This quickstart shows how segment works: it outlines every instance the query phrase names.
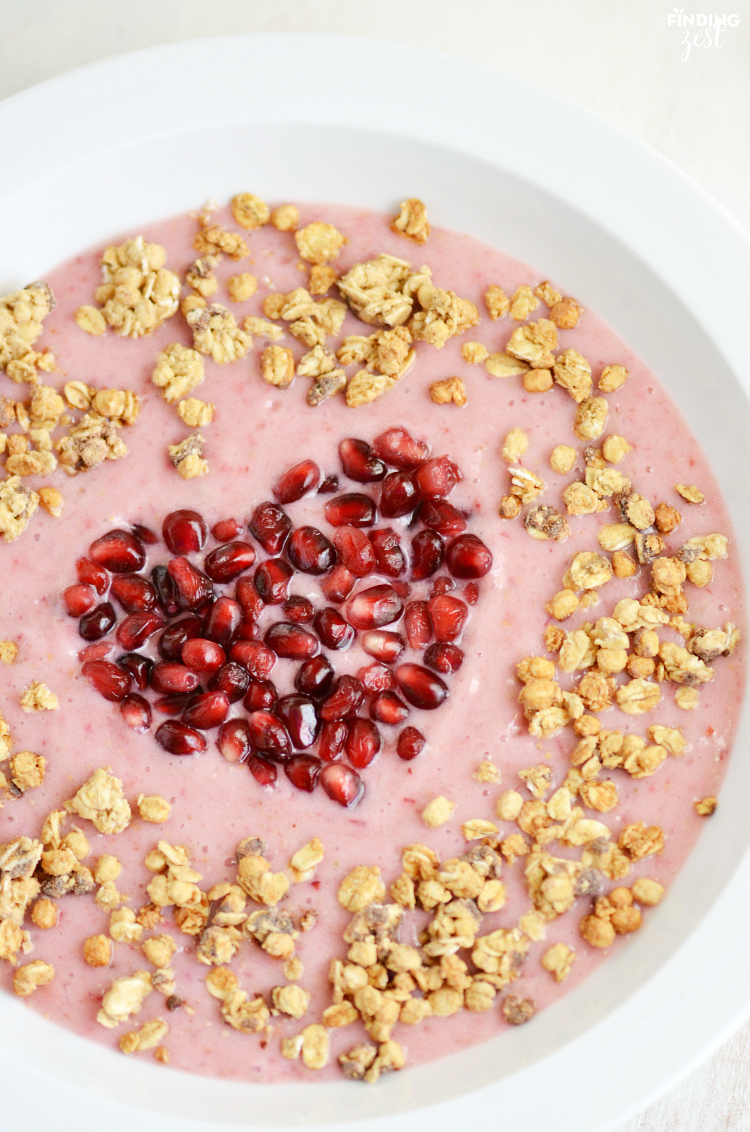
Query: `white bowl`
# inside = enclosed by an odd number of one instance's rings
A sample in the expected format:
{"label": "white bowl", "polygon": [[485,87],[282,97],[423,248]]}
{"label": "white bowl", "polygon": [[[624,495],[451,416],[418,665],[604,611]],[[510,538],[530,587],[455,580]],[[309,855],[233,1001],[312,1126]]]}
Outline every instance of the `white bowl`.
{"label": "white bowl", "polygon": [[[750,365],[745,344],[750,253],[748,236],[706,195],[657,154],[586,111],[495,70],[436,53],[368,40],[330,36],[272,35],[209,39],[161,47],[88,67],[16,96],[0,106],[6,160],[0,170],[0,287],[15,289],[81,249],[152,220],[249,188],[268,199],[329,200],[387,210],[408,194],[427,200],[432,221],[476,236],[537,267],[599,313],[651,366],[675,398],[713,465],[732,512],[747,577],[750,548],[745,486],[750,482]],[[389,1077],[374,1088],[333,1085],[257,1086],[194,1077],[130,1060],[45,1022],[10,996],[0,996],[0,1103],[5,1127],[120,1130],[201,1128],[333,1125],[398,1131],[427,1120],[434,1132],[499,1118],[509,1127],[603,1132],[635,1112],[708,1055],[742,1021],[750,1004],[750,966],[747,962],[750,764],[742,755],[749,736],[746,710],[716,816],[648,927],[582,985],[528,1026],[444,1060]]]}

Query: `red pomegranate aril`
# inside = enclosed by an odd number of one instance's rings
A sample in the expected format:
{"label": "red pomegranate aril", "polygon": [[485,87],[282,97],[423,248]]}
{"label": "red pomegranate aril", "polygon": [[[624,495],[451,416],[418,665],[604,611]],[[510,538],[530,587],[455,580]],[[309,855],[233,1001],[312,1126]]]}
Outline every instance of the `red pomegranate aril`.
{"label": "red pomegranate aril", "polygon": [[247,765],[251,773],[257,782],[262,786],[271,788],[275,786],[277,779],[277,767],[269,760],[258,754],[253,753],[248,758]]}
{"label": "red pomegranate aril", "polygon": [[342,763],[336,762],[327,765],[322,769],[319,780],[321,786],[330,798],[346,808],[350,808],[358,804],[365,792],[365,788],[361,778],[354,770]]}
{"label": "red pomegranate aril", "polygon": [[278,694],[275,686],[271,681],[250,679],[243,702],[243,706],[248,712],[267,711],[272,709],[278,698]]}
{"label": "red pomegranate aril", "polygon": [[236,639],[244,618],[242,606],[237,602],[223,595],[211,606],[205,618],[205,636],[225,648],[229,647]]}
{"label": "red pomegranate aril", "polygon": [[414,475],[414,479],[419,492],[423,499],[444,499],[452,492],[456,485],[463,477],[458,467],[445,455],[428,460],[418,468]]}
{"label": "red pomegranate aril", "polygon": [[317,492],[318,495],[332,494],[339,490],[339,477],[335,474],[329,474],[323,480],[320,485]]}
{"label": "red pomegranate aril", "polygon": [[384,463],[374,454],[370,445],[364,440],[353,438],[347,438],[340,443],[339,452],[343,471],[348,478],[357,482],[366,483],[380,481],[385,477],[387,469]]}
{"label": "red pomegranate aril", "polygon": [[151,580],[157,595],[158,604],[164,614],[168,616],[173,616],[180,611],[177,588],[165,565],[157,565],[151,572]]}
{"label": "red pomegranate aril", "polygon": [[408,726],[398,735],[397,746],[397,753],[399,757],[405,761],[410,761],[417,757],[424,750],[426,743],[425,738],[418,729],[412,726]]}
{"label": "red pomegranate aril", "polygon": [[100,596],[106,592],[109,582],[109,574],[103,567],[94,562],[89,558],[84,558],[77,559],[76,566],[76,573],[79,582],[92,586]]}
{"label": "red pomegranate aril", "polygon": [[86,641],[97,641],[109,633],[116,623],[116,615],[113,607],[108,601],[95,607],[80,618],[78,626],[79,635]]}
{"label": "red pomegranate aril", "polygon": [[332,544],[317,528],[310,526],[304,526],[295,530],[291,535],[286,547],[286,556],[295,568],[305,573],[319,575],[327,572],[336,563],[336,553]]}
{"label": "red pomegranate aril", "polygon": [[256,589],[263,603],[268,604],[281,604],[286,601],[288,594],[288,586],[294,572],[287,562],[281,558],[273,558],[260,563],[255,572],[254,579]]}
{"label": "red pomegranate aril", "polygon": [[151,677],[151,684],[155,691],[169,695],[184,695],[192,693],[198,688],[199,682],[198,674],[183,664],[164,662],[155,665]]}
{"label": "red pomegranate aril", "polygon": [[419,530],[412,540],[411,547],[411,571],[412,577],[415,581],[422,580],[432,576],[443,565],[445,554],[445,545],[439,534],[432,530]]}
{"label": "red pomegranate aril", "polygon": [[237,640],[259,640],[260,636],[260,630],[257,619],[253,616],[245,612],[237,632]]}
{"label": "red pomegranate aril", "polygon": [[209,578],[195,567],[187,558],[182,556],[171,559],[167,567],[170,576],[176,585],[178,593],[178,600],[181,607],[193,610],[199,609],[207,604],[214,594],[213,584]]}
{"label": "red pomegranate aril", "polygon": [[375,437],[373,444],[373,451],[387,463],[396,467],[408,470],[416,469],[429,457],[430,453],[429,445],[422,441],[415,440],[403,427],[392,427]]}
{"label": "red pomegranate aril", "polygon": [[383,480],[379,504],[381,513],[384,517],[399,517],[410,515],[415,509],[419,501],[419,493],[409,472],[405,471],[390,472]]}
{"label": "red pomegranate aril", "polygon": [[220,726],[226,719],[230,705],[229,699],[226,694],[220,691],[210,691],[194,697],[182,712],[182,721],[189,726],[202,730],[210,730]]}
{"label": "red pomegranate aril", "polygon": [[345,747],[346,754],[350,762],[356,767],[361,769],[369,765],[380,750],[381,744],[380,734],[376,725],[372,720],[361,718],[355,718],[350,722]]}
{"label": "red pomegranate aril", "polygon": [[370,497],[361,493],[347,493],[331,499],[325,506],[325,517],[332,526],[338,527],[342,526],[363,527],[371,526],[377,520],[377,510],[374,500]]}
{"label": "red pomegranate aril", "polygon": [[384,691],[393,691],[396,687],[396,682],[392,670],[383,664],[374,664],[358,669],[357,678],[361,681],[366,693],[371,696]]}
{"label": "red pomegranate aril", "polygon": [[380,661],[391,663],[399,659],[405,648],[405,641],[399,634],[384,630],[373,630],[362,633],[361,644],[364,651],[369,655]]}
{"label": "red pomegranate aril", "polygon": [[248,724],[252,747],[276,761],[284,761],[292,755],[291,741],[284,725],[276,716],[267,711],[260,710],[252,713],[248,717]]}
{"label": "red pomegranate aril", "polygon": [[248,672],[240,665],[233,661],[229,661],[218,669],[211,678],[207,686],[210,691],[221,691],[225,693],[231,703],[235,703],[244,697],[250,685],[250,678]]}
{"label": "red pomegranate aril", "polygon": [[204,736],[197,730],[177,720],[169,720],[161,725],[155,732],[155,739],[168,753],[179,756],[201,753],[206,750],[207,742]]}
{"label": "red pomegranate aril", "polygon": [[432,640],[432,627],[430,619],[428,602],[417,601],[409,604],[405,607],[404,621],[408,643],[412,649],[421,650]]}
{"label": "red pomegranate aril", "polygon": [[235,597],[245,612],[257,617],[262,611],[264,607],[264,603],[259,594],[254,580],[248,578],[238,580],[235,590]]}
{"label": "red pomegranate aril", "polygon": [[297,660],[304,660],[314,658],[320,651],[320,642],[313,634],[300,626],[289,622],[277,622],[269,627],[264,636],[265,643],[280,657]]}
{"label": "red pomegranate aril", "polygon": [[455,589],[455,581],[445,575],[441,575],[433,580],[430,589],[430,598],[434,598]]}
{"label": "red pomegranate aril", "polygon": [[205,545],[207,538],[207,526],[204,519],[198,512],[186,508],[169,513],[165,518],[162,527],[162,533],[167,546],[171,553],[182,556],[201,551]]}
{"label": "red pomegranate aril", "polygon": [[313,618],[315,610],[312,604],[308,599],[298,595],[291,595],[284,604],[283,610],[288,620],[297,624],[309,623]]}
{"label": "red pomegranate aril", "polygon": [[153,660],[138,653],[124,653],[116,659],[116,664],[130,674],[136,687],[140,690],[144,690],[149,686],[154,664]]}
{"label": "red pomegranate aril", "polygon": [[349,726],[345,720],[324,721],[321,730],[317,750],[318,757],[325,762],[332,762],[343,753],[348,732]]}
{"label": "red pomegranate aril", "polygon": [[158,650],[161,657],[166,661],[180,662],[182,657],[182,649],[187,640],[201,636],[203,628],[201,619],[194,615],[189,615],[170,625],[164,630],[159,639]]}
{"label": "red pomegranate aril", "polygon": [[89,660],[94,660],[107,659],[114,650],[115,644],[111,641],[102,640],[87,646],[78,652],[78,660],[83,663]]}
{"label": "red pomegranate aril", "polygon": [[306,792],[311,793],[315,788],[321,773],[322,765],[319,759],[311,755],[300,755],[293,756],[285,762],[284,767],[285,774],[296,788]]}
{"label": "red pomegranate aril", "polygon": [[450,675],[461,667],[464,657],[463,651],[457,645],[446,643],[434,643],[425,650],[423,659],[427,666],[444,675]]}
{"label": "red pomegranate aril", "polygon": [[406,568],[406,559],[400,544],[399,538],[391,528],[384,528],[369,532],[368,536],[375,555],[377,572],[389,577],[396,578],[403,574]]}
{"label": "red pomegranate aril", "polygon": [[430,616],[436,641],[441,644],[459,640],[468,616],[468,606],[459,598],[450,593],[445,593],[430,600],[428,604]]}
{"label": "red pomegranate aril", "polygon": [[80,617],[92,610],[96,604],[97,598],[97,593],[90,585],[83,583],[77,583],[65,589],[62,595],[67,614],[72,617]]}
{"label": "red pomegranate aril", "polygon": [[218,521],[211,529],[212,536],[220,543],[226,543],[238,538],[243,530],[242,524],[234,518],[227,519]]}
{"label": "red pomegranate aril", "polygon": [[433,710],[439,707],[448,696],[448,688],[439,676],[423,666],[411,662],[398,667],[395,674],[398,685],[405,698],[412,706],[426,710]]}
{"label": "red pomegranate aril", "polygon": [[145,698],[137,694],[129,694],[120,702],[120,712],[124,721],[128,727],[137,732],[145,732],[149,729],[152,719],[152,708]]}
{"label": "red pomegranate aril", "polygon": [[339,561],[356,577],[363,577],[373,572],[376,566],[376,558],[374,549],[366,533],[362,530],[353,526],[339,526],[334,533],[333,542]]}
{"label": "red pomegranate aril", "polygon": [[320,714],[323,720],[328,721],[345,719],[356,714],[364,699],[364,689],[362,683],[355,677],[348,675],[342,675],[337,680],[330,695],[323,702],[320,709]]}
{"label": "red pomegranate aril", "polygon": [[226,655],[224,650],[219,644],[212,640],[199,637],[195,637],[186,641],[182,650],[182,663],[197,673],[214,673],[226,663]]}
{"label": "red pomegranate aril", "polygon": [[329,661],[323,656],[317,656],[301,665],[296,674],[294,683],[297,690],[302,693],[316,698],[320,698],[328,694],[331,688],[334,677],[334,671]]}
{"label": "red pomegranate aril", "polygon": [[295,465],[282,474],[272,489],[273,494],[278,503],[283,505],[295,502],[317,487],[321,480],[320,468],[313,460],[307,459]]}
{"label": "red pomegranate aril", "polygon": [[288,538],[292,528],[291,520],[277,504],[269,501],[260,504],[253,512],[248,526],[251,533],[269,555],[278,555],[283,548]]}
{"label": "red pomegranate aril", "polygon": [[276,654],[264,644],[259,641],[241,640],[232,645],[229,651],[229,658],[243,666],[249,672],[250,676],[257,680],[266,680],[270,674],[276,662]]}
{"label": "red pomegranate aril", "polygon": [[148,527],[140,524],[134,524],[132,530],[136,538],[145,545],[155,546],[159,541],[158,535]]}
{"label": "red pomegranate aril", "polygon": [[345,609],[345,617],[355,629],[364,630],[376,629],[399,620],[403,613],[403,603],[393,587],[385,583],[355,593],[347,602]]}
{"label": "red pomegranate aril", "polygon": [[204,569],[209,578],[216,583],[225,584],[233,580],[253,565],[256,558],[255,549],[248,543],[240,541],[232,541],[216,548],[207,555],[204,562]]}
{"label": "red pomegranate aril", "polygon": [[112,662],[105,660],[89,660],[84,663],[81,670],[83,675],[104,698],[111,702],[121,702],[130,692],[132,682],[130,674]]}
{"label": "red pomegranate aril", "polygon": [[370,704],[370,715],[373,720],[393,727],[403,722],[410,713],[410,709],[394,691],[387,690],[375,695]]}
{"label": "red pomegranate aril", "polygon": [[328,601],[339,604],[347,598],[353,589],[356,579],[348,568],[340,564],[335,566],[327,576],[321,580],[320,587],[323,594]]}
{"label": "red pomegranate aril", "polygon": [[194,697],[195,693],[188,695],[171,695],[160,698],[154,701],[153,708],[161,714],[171,716],[179,716]]}
{"label": "red pomegranate aril", "polygon": [[421,522],[427,527],[435,531],[445,538],[453,538],[466,530],[466,519],[455,507],[446,501],[437,499],[424,501],[420,506],[418,516]]}
{"label": "red pomegranate aril", "polygon": [[124,610],[129,613],[150,611],[156,608],[158,601],[158,597],[156,589],[148,579],[140,575],[119,574],[113,578],[110,591],[110,597],[115,599]]}
{"label": "red pomegranate aril", "polygon": [[318,635],[324,646],[330,649],[342,651],[348,649],[354,640],[355,634],[352,628],[337,610],[329,607],[317,612],[313,620],[313,628]]}
{"label": "red pomegranate aril", "polygon": [[474,582],[468,582],[464,588],[464,598],[468,605],[474,605],[478,602],[479,596],[479,586]]}
{"label": "red pomegranate aril", "polygon": [[217,739],[217,746],[224,759],[231,763],[240,763],[246,760],[251,753],[252,747],[248,725],[244,719],[232,719],[222,724]]}
{"label": "red pomegranate aril", "polygon": [[135,612],[129,614],[117,627],[116,638],[119,644],[129,652],[137,649],[156,632],[164,627],[164,620],[157,612]]}
{"label": "red pomegranate aril", "polygon": [[393,579],[391,584],[398,596],[404,600],[410,596],[411,592],[411,585],[403,580]]}
{"label": "red pomegranate aril", "polygon": [[451,573],[455,577],[463,579],[475,579],[483,577],[490,571],[493,561],[492,553],[486,545],[475,535],[471,533],[461,534],[450,542],[446,551],[446,564]]}
{"label": "red pomegranate aril", "polygon": [[279,698],[274,707],[274,712],[284,724],[295,750],[304,750],[312,746],[316,741],[320,727],[320,722],[314,700],[308,696],[297,694],[292,694]]}
{"label": "red pomegranate aril", "polygon": [[144,547],[132,533],[125,530],[117,529],[111,531],[94,541],[89,549],[89,556],[97,564],[113,573],[130,573],[138,571],[144,566],[146,559]]}

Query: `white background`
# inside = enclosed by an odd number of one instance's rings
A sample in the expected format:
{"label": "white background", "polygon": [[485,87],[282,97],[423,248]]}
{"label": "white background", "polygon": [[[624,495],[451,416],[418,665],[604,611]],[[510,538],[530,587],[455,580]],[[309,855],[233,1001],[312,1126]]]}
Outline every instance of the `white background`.
{"label": "white background", "polygon": [[[563,94],[640,137],[688,173],[750,232],[750,0],[685,1],[683,11],[738,15],[739,26],[720,31],[721,44],[694,48],[684,60],[683,29],[668,25],[666,16],[676,8],[661,0],[209,0],[0,0],[0,99],[69,69],[112,55],[162,43],[236,32],[333,32],[397,40],[452,52],[498,67]],[[699,1071],[619,1132],[748,1132],[750,1128],[750,1024]],[[313,42],[310,54],[310,97],[314,99],[316,62]],[[112,113],[126,115],[129,107],[112,91]],[[2,153],[3,161],[23,161],[23,154]],[[581,1088],[593,1087],[582,1065]],[[392,83],[398,77],[382,75],[382,82]],[[168,115],[168,107],[160,106],[154,112]]]}

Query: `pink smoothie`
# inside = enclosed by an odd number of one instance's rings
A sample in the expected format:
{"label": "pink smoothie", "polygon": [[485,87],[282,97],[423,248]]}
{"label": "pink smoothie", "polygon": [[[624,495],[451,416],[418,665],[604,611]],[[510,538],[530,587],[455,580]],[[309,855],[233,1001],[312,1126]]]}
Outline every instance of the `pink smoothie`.
{"label": "pink smoothie", "polygon": [[[521,462],[548,485],[538,501],[563,509],[561,491],[584,473],[584,443],[573,435],[574,402],[559,385],[544,394],[525,392],[519,377],[496,378],[461,357],[466,339],[502,351],[518,322],[488,319],[483,294],[495,282],[510,295],[518,285],[542,282],[536,271],[465,235],[437,230],[422,248],[389,230],[387,217],[340,207],[304,206],[301,224],[320,218],[336,225],[348,239],[335,265],[339,273],[383,251],[431,267],[434,282],[477,304],[481,323],[439,350],[417,341],[415,366],[398,386],[372,403],[351,410],[339,395],[312,409],[306,402],[307,378],[277,390],[260,377],[261,338],[243,360],[219,367],[207,358],[205,381],[191,394],[216,405],[215,421],[203,429],[210,474],[184,482],[168,461],[165,449],[189,433],[150,380],[157,353],[172,341],[192,345],[190,330],[179,313],[148,338],[88,337],[72,318],[81,303],[93,303],[102,248],[80,256],[48,275],[57,302],[37,346],[53,349],[59,369],[49,384],[73,380],[136,391],[142,402],[139,421],[121,432],[130,454],[71,479],[58,470],[50,479],[66,496],[62,519],[38,513],[22,537],[0,549],[4,593],[0,637],[18,643],[18,662],[2,670],[2,710],[17,749],[42,753],[49,763],[43,786],[6,801],[0,813],[0,843],[39,833],[46,815],[70,798],[95,768],[108,765],[121,780],[135,816],[124,834],[105,836],[81,820],[93,849],[86,865],[111,852],[124,864],[117,886],[135,911],[147,902],[144,858],[160,838],[187,847],[204,889],[236,877],[235,848],[245,836],[262,836],[274,871],[287,869],[291,855],[314,836],[323,842],[326,854],[312,881],[294,884],[282,904],[295,918],[312,908],[319,919],[296,943],[311,1004],[304,1019],[273,1018],[274,1035],[240,1035],[225,1024],[203,981],[209,969],[195,961],[195,939],[178,931],[168,909],[159,928],[176,939],[176,992],[193,1010],[167,1013],[163,997],[153,992],[139,1015],[114,1031],[97,1024],[96,1013],[113,978],[150,967],[137,944],[116,943],[111,968],[89,968],[81,958],[84,938],[107,930],[108,918],[90,896],[61,898],[57,928],[44,932],[32,926],[33,955],[54,963],[56,978],[26,1002],[54,1022],[115,1049],[121,1033],[157,1016],[168,1019],[171,1065],[192,1072],[242,1080],[320,1079],[339,1074],[336,1056],[367,1037],[360,1022],[331,1032],[332,1063],[319,1075],[280,1055],[280,1039],[298,1033],[330,1004],[329,962],[347,955],[342,935],[350,917],[335,898],[341,880],[355,865],[378,865],[387,886],[400,874],[402,848],[421,841],[446,859],[468,851],[460,824],[476,817],[497,822],[503,838],[519,829],[496,818],[495,800],[506,789],[530,798],[517,771],[547,761],[555,790],[565,778],[577,738],[569,726],[545,742],[530,737],[520,706],[515,664],[525,656],[544,656],[545,609],[576,552],[597,549],[596,533],[615,513],[571,517],[568,541],[534,541],[520,523],[498,518],[498,504],[510,485],[501,445],[510,428],[523,428],[530,442]],[[372,438],[394,424],[429,442],[433,455],[448,454],[464,474],[450,501],[470,514],[469,528],[490,547],[494,559],[463,635],[464,665],[448,678],[449,698],[435,711],[412,710],[408,721],[425,733],[427,749],[408,763],[395,755],[395,729],[382,726],[383,749],[362,775],[367,790],[359,806],[344,810],[318,789],[310,795],[296,790],[281,772],[275,789],[262,789],[245,767],[224,761],[210,731],[206,753],[183,759],[166,754],[152,736],[135,734],[80,674],[78,625],[63,611],[61,591],[75,581],[75,561],[108,529],[140,523],[160,533],[164,515],[180,507],[198,510],[210,525],[231,515],[244,523],[283,471],[305,457],[341,477],[342,490],[377,494],[377,485],[356,485],[342,477],[337,446],[346,437]],[[715,561],[713,582],[702,590],[688,584],[689,620],[711,629],[731,621],[744,628],[743,588],[728,516],[711,472],[675,405],[640,359],[589,310],[575,329],[559,331],[560,351],[573,346],[590,361],[595,383],[604,365],[620,363],[629,369],[629,380],[612,396],[606,434],[624,435],[633,449],[619,467],[643,496],[678,507],[684,520],[667,540],[668,554],[692,537],[717,532],[730,536],[728,559]],[[693,802],[718,791],[732,742],[744,685],[744,646],[715,662],[716,679],[701,687],[699,711],[681,711],[673,699],[677,684],[664,684],[660,707],[646,716],[626,716],[615,707],[601,713],[602,726],[643,735],[653,722],[682,729],[688,750],[641,781],[614,769],[620,802],[609,814],[585,813],[608,824],[614,840],[630,821],[661,825],[667,835],[663,853],[635,864],[624,885],[649,876],[668,887],[701,833]],[[592,901],[581,897],[572,911],[552,922],[508,991],[544,1007],[575,988],[609,954],[588,946],[577,930]],[[307,285],[292,235],[266,227],[249,235],[250,259],[220,262],[218,300],[237,316],[261,315],[264,296]],[[414,1065],[487,1039],[508,1027],[500,1011],[501,993],[488,1013],[462,1012],[393,1031]],[[270,999],[270,988],[285,984],[280,964],[247,939],[230,965],[244,990]],[[182,277],[194,258],[195,220],[181,215],[141,233],[167,248],[167,266]],[[520,859],[502,871],[508,897],[505,907],[485,917],[479,934],[514,925],[531,907]],[[648,571],[604,585],[599,604],[564,623],[566,632],[610,613],[619,599],[648,592]],[[295,526],[309,523],[332,535],[322,510],[329,497],[312,494],[285,507]],[[561,940],[578,953],[570,975],[560,986],[539,963],[544,951]],[[18,696],[35,680],[44,681],[59,697],[60,711],[24,714]],[[173,805],[169,821],[160,827],[140,820],[134,803],[138,794],[160,794]],[[467,405],[432,403],[430,383],[456,375],[465,380]],[[456,805],[450,822],[428,830],[420,815],[429,801],[442,794]],[[244,303],[230,302],[225,281],[242,270],[258,277],[258,292]],[[560,443],[578,449],[577,468],[565,477],[550,470],[550,453]],[[327,604],[314,575],[296,573],[290,588],[320,608]],[[338,673],[353,673],[372,660],[356,645],[331,657]],[[281,693],[291,690],[295,664],[281,659],[271,676]],[[697,484],[705,494],[703,506],[691,506],[675,494],[676,483]],[[480,782],[471,777],[484,758],[500,768],[500,783]],[[414,944],[425,917],[407,914],[401,940]],[[340,336],[372,332],[349,313]],[[147,569],[169,557],[162,543],[150,550]],[[409,601],[429,596],[430,581],[414,584]],[[0,985],[12,993],[13,969],[2,963]],[[409,546],[404,519],[379,522],[395,529]],[[306,349],[288,334],[281,343],[300,357]],[[0,394],[19,396],[18,388],[0,376]],[[283,615],[272,606],[263,626]],[[555,855],[581,855],[552,844]],[[669,629],[661,639],[683,642]],[[234,230],[231,214],[216,215]],[[361,587],[385,580],[372,574]],[[530,319],[548,314],[543,303]],[[575,681],[560,673],[565,690]]]}

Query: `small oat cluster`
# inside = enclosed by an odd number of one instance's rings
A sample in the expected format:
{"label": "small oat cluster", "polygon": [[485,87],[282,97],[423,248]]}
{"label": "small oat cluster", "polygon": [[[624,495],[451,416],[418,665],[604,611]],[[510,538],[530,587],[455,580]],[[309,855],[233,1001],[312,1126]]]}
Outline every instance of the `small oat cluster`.
{"label": "small oat cluster", "polygon": [[162,245],[146,242],[141,235],[119,245],[106,248],[101,261],[103,281],[95,293],[95,301],[102,305],[100,309],[89,305],[81,306],[76,313],[76,322],[85,332],[94,336],[101,336],[110,328],[119,335],[136,338],[151,334],[178,311],[180,284],[179,277],[165,268],[166,252]]}

